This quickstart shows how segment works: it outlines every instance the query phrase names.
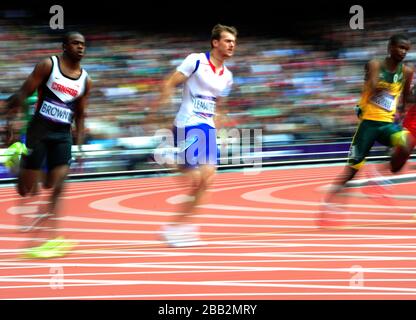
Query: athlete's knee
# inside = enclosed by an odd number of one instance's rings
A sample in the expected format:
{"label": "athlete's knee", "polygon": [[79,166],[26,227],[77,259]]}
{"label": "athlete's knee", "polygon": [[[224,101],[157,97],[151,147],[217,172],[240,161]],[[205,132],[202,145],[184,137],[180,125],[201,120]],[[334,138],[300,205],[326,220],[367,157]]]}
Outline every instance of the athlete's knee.
{"label": "athlete's knee", "polygon": [[349,167],[352,171],[350,172],[357,172],[363,167],[365,163],[365,159],[356,159],[354,160],[350,160],[348,163],[348,169]]}
{"label": "athlete's knee", "polygon": [[391,142],[392,146],[396,147],[400,147],[408,149],[408,140],[409,142],[408,136],[408,132],[404,130],[402,130],[391,135]]}

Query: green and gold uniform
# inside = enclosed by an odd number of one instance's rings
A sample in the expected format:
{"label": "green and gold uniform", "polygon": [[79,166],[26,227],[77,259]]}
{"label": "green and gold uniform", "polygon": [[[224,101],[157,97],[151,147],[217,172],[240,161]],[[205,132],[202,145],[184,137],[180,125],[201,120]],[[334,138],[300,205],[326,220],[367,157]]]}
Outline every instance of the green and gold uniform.
{"label": "green and gold uniform", "polygon": [[395,72],[389,72],[383,64],[380,68],[379,75],[379,79],[376,86],[376,93],[371,92],[368,82],[366,83],[359,103],[359,107],[361,111],[360,118],[360,123],[355,134],[351,145],[348,164],[355,169],[360,169],[363,165],[366,157],[376,141],[386,146],[405,145],[405,134],[401,127],[393,122],[399,100],[404,88],[406,79],[402,62],[397,67]]}

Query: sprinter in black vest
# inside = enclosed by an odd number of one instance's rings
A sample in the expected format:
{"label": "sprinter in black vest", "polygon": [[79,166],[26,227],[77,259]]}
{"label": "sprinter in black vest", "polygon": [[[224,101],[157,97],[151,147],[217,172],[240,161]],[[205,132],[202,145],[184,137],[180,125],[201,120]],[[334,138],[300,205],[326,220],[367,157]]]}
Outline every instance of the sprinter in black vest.
{"label": "sprinter in black vest", "polygon": [[[8,123],[13,119],[26,98],[38,89],[38,100],[34,116],[28,125],[26,146],[29,152],[22,157],[17,186],[18,193],[23,197],[36,194],[42,174],[42,167],[46,164],[46,177],[44,181],[44,187],[52,189],[50,201],[46,210],[35,219],[32,223],[41,223],[50,228],[50,238],[47,242],[35,247],[29,248],[25,255],[34,258],[50,258],[64,255],[72,245],[62,237],[57,236],[56,220],[50,217],[56,217],[58,200],[68,173],[71,160],[71,150],[72,144],[71,125],[74,119],[76,127],[76,142],[80,148],[83,142],[84,122],[84,116],[91,84],[91,80],[80,64],[85,52],[85,39],[83,35],[77,32],[71,32],[66,34],[63,40],[63,51],[61,55],[47,58],[38,63],[17,93],[13,96],[8,105],[7,117]],[[12,130],[11,124],[7,126]]]}

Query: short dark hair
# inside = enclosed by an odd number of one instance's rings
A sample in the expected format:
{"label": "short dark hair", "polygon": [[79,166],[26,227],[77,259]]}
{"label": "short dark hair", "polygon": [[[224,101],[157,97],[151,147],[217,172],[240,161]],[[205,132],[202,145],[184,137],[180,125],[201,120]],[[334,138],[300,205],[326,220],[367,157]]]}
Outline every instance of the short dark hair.
{"label": "short dark hair", "polygon": [[80,32],[76,31],[69,31],[71,32],[67,32],[63,37],[62,42],[64,44],[68,44],[70,38],[75,35],[79,35],[83,36]]}
{"label": "short dark hair", "polygon": [[212,44],[213,40],[220,40],[221,38],[221,33],[224,32],[228,32],[232,34],[233,34],[236,38],[238,33],[236,28],[232,26],[228,26],[220,24],[218,24],[214,26],[211,33],[211,47],[213,47]]}
{"label": "short dark hair", "polygon": [[396,45],[398,42],[403,41],[409,41],[409,39],[406,35],[402,34],[395,34],[391,36],[389,40],[389,46],[392,45]]}

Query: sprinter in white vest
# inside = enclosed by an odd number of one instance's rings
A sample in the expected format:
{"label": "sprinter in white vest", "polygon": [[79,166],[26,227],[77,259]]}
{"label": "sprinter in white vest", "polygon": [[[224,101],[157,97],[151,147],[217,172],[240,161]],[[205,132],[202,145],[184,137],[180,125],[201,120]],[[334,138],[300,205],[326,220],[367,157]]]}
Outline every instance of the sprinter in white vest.
{"label": "sprinter in white vest", "polygon": [[[38,89],[38,100],[34,115],[28,126],[26,143],[28,154],[22,156],[17,186],[18,193],[23,197],[34,195],[38,192],[38,186],[41,179],[43,165],[46,166],[46,177],[43,187],[52,189],[50,202],[45,211],[40,213],[33,223],[41,223],[50,228],[50,239],[41,245],[32,247],[27,250],[26,256],[33,258],[50,258],[64,255],[71,248],[71,243],[57,235],[56,220],[50,217],[56,217],[58,200],[68,173],[72,157],[71,152],[73,140],[71,132],[71,125],[74,120],[76,127],[76,135],[75,140],[79,147],[83,144],[84,122],[84,117],[87,100],[91,87],[91,80],[80,64],[85,52],[85,39],[83,35],[77,32],[68,32],[63,39],[63,53],[59,56],[53,56],[45,59],[36,65],[33,71],[10,101],[7,107],[7,119],[9,124],[23,104],[24,100]],[[8,124],[9,130],[12,130],[12,126]]]}
{"label": "sprinter in white vest", "polygon": [[162,236],[169,245],[176,247],[197,245],[201,244],[198,234],[197,226],[191,224],[190,220],[208,187],[212,182],[216,170],[217,158],[216,132],[214,119],[219,98],[228,94],[233,82],[232,74],[224,64],[225,60],[233,56],[236,43],[237,32],[235,28],[218,24],[213,28],[211,36],[211,51],[204,53],[193,53],[187,56],[177,69],[164,81],[159,99],[155,108],[162,112],[161,108],[167,104],[172,95],[174,88],[183,83],[182,102],[174,122],[173,133],[175,145],[180,149],[176,159],[178,168],[190,178],[192,190],[188,197],[189,201],[185,206],[182,214],[178,214],[174,222],[162,228]]}

